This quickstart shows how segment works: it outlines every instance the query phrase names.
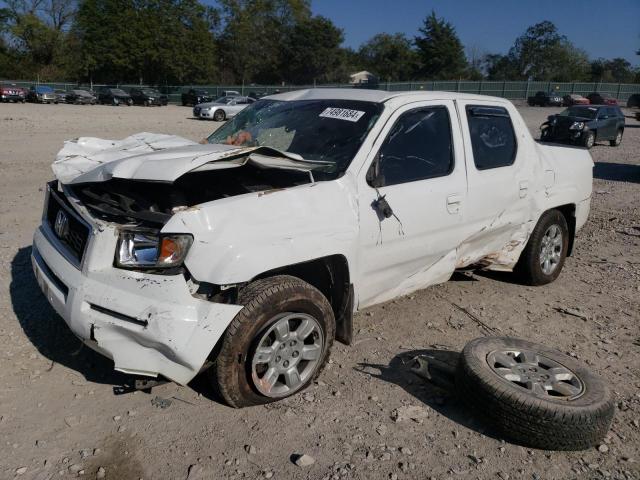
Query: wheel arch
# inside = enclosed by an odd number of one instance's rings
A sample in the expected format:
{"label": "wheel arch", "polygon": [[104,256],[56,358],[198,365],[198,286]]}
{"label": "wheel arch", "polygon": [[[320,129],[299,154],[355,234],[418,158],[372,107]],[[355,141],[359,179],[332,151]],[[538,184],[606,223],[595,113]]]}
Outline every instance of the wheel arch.
{"label": "wheel arch", "polygon": [[568,245],[567,256],[571,256],[573,251],[574,242],[576,231],[576,204],[566,204],[549,209],[550,210],[558,210],[565,218],[569,232]]}
{"label": "wheel arch", "polygon": [[305,281],[319,290],[327,299],[332,307],[336,322],[336,339],[348,345],[352,342],[352,325],[354,294],[350,276],[350,271],[347,258],[340,254],[334,254],[298,263],[288,265],[269,270],[256,275],[251,281],[279,275],[290,275]]}

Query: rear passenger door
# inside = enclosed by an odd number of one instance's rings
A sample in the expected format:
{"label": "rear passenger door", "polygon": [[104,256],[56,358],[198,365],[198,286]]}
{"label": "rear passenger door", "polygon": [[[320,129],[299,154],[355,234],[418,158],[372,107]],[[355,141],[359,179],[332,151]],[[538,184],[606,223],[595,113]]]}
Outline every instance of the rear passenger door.
{"label": "rear passenger door", "polygon": [[467,205],[465,212],[465,239],[460,248],[459,267],[480,263],[492,264],[494,268],[509,270],[513,259],[506,252],[514,251],[516,256],[528,238],[527,228],[531,228],[534,192],[538,187],[535,179],[543,177],[541,172],[535,173],[538,166],[532,139],[525,124],[513,105],[499,102],[481,101],[460,101],[458,105],[460,114],[465,147],[468,184]]}

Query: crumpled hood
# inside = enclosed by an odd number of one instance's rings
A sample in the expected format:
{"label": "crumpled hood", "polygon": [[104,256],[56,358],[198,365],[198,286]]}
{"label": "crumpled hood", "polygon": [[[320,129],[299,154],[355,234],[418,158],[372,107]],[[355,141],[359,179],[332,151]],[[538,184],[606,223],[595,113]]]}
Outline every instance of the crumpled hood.
{"label": "crumpled hood", "polygon": [[73,184],[103,182],[115,178],[162,182],[172,182],[184,174],[196,170],[208,170],[238,167],[250,161],[263,167],[280,168],[308,171],[321,162],[303,162],[299,157],[267,147],[241,147],[218,144],[200,144],[181,137],[162,134],[140,133],[121,140],[106,140],[89,137],[83,137],[66,142],[57,155],[52,167],[55,175],[64,184]]}

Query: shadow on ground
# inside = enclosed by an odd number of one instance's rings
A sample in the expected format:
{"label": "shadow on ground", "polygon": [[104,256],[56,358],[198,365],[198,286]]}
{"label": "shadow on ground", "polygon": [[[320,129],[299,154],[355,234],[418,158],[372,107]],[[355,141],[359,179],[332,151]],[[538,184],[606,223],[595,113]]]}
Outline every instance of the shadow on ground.
{"label": "shadow on ground", "polygon": [[603,180],[618,181],[634,183],[640,183],[640,165],[626,164],[603,162],[595,162],[593,173],[594,177]]}
{"label": "shadow on ground", "polygon": [[456,396],[454,386],[438,386],[418,376],[410,370],[414,362],[414,358],[420,356],[432,357],[453,367],[457,364],[459,352],[445,349],[432,348],[404,352],[395,356],[388,365],[361,363],[354,369],[361,373],[398,386],[402,388],[423,404],[462,426],[500,441],[501,438],[479,419],[474,417]]}
{"label": "shadow on ground", "polygon": [[10,294],[13,310],[25,334],[42,355],[52,362],[51,369],[56,363],[74,370],[83,375],[87,381],[105,384],[120,385],[126,382],[129,377],[113,370],[113,363],[84,345],[71,331],[49,304],[40,289],[31,266],[31,246],[21,248],[14,257],[11,263],[11,273]]}

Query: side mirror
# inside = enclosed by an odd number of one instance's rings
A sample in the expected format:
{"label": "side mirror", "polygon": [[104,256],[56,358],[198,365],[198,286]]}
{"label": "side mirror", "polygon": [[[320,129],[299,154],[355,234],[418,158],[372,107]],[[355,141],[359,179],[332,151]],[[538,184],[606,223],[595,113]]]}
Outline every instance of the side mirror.
{"label": "side mirror", "polygon": [[381,172],[382,155],[377,154],[367,172],[366,176],[366,180],[368,184],[374,188],[380,188],[385,186],[385,180],[384,176]]}

